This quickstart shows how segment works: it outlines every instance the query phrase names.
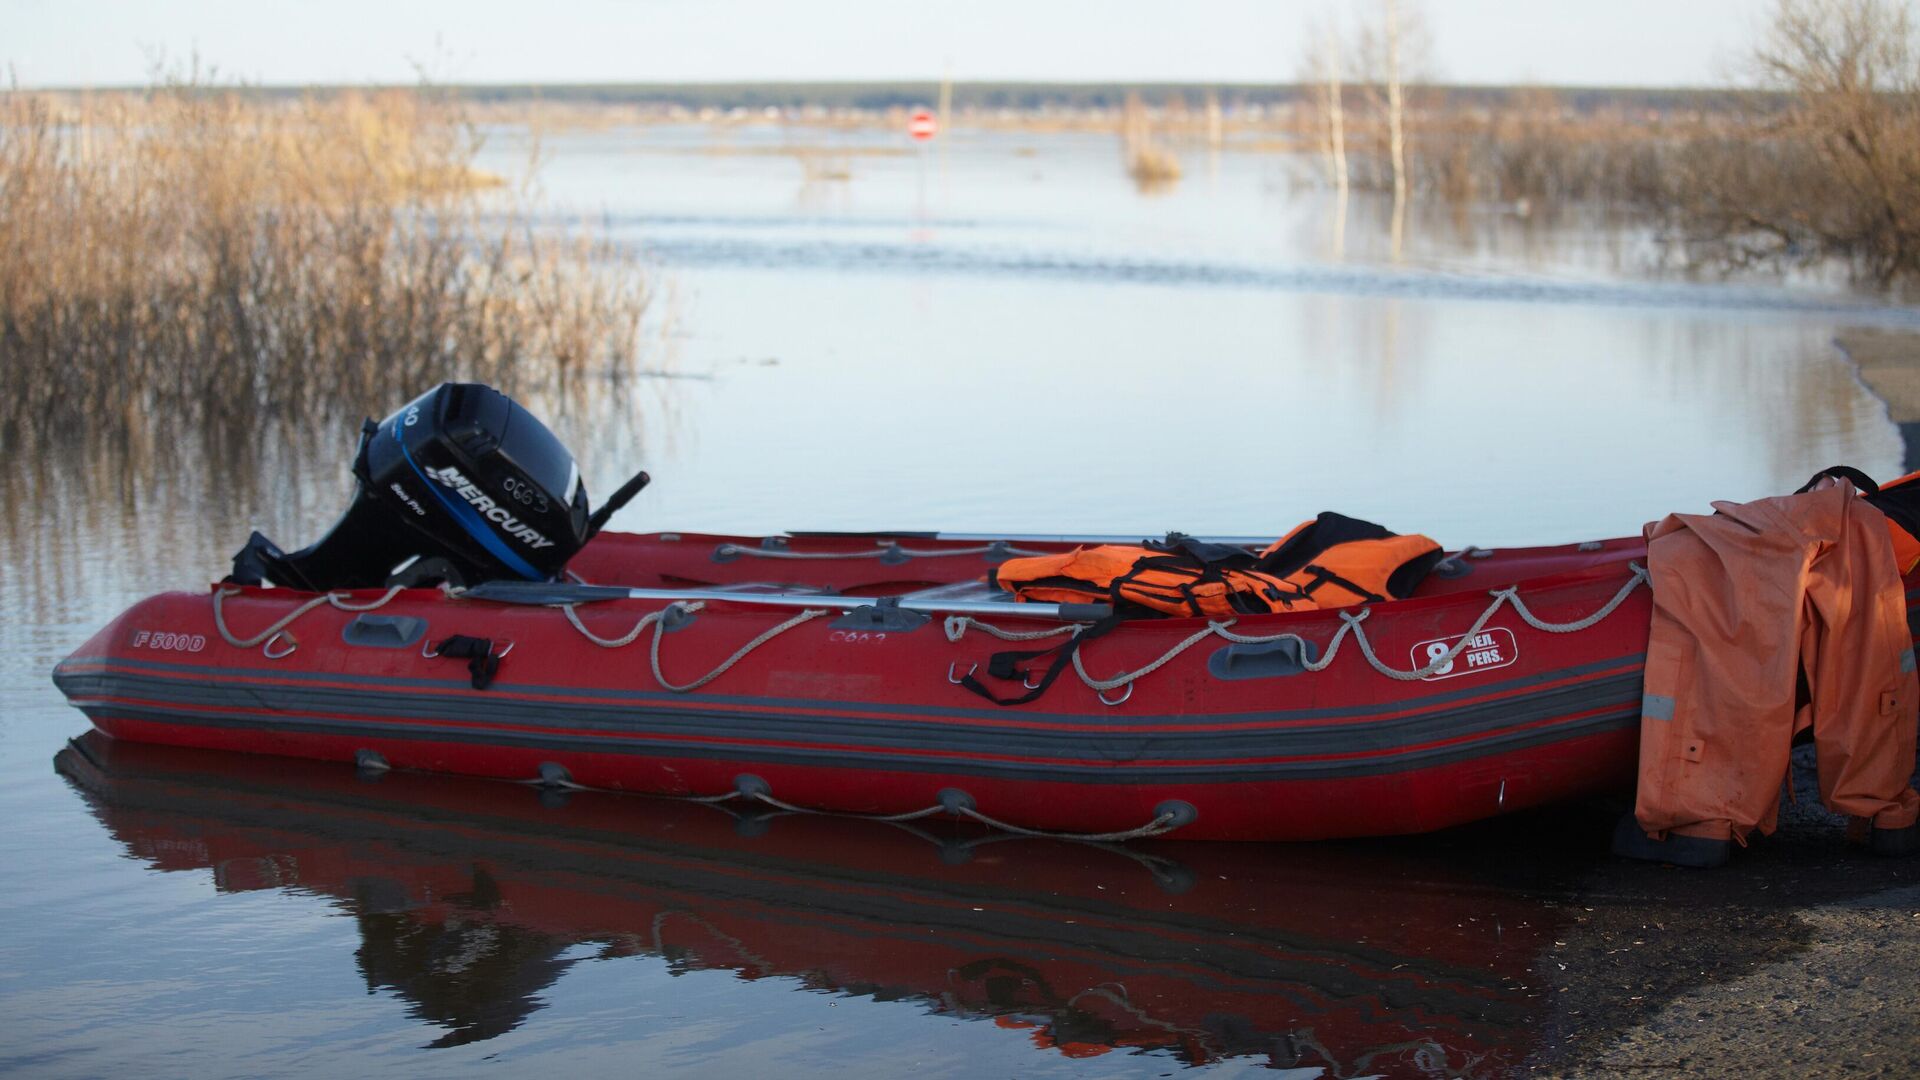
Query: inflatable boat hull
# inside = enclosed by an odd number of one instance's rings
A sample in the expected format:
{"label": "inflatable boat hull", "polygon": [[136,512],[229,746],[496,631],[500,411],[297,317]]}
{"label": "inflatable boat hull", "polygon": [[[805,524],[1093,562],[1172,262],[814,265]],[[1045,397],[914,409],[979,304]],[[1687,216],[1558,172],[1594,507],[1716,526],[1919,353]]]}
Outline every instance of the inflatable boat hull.
{"label": "inflatable boat hull", "polygon": [[[1033,704],[1001,708],[955,683],[1009,645],[979,626],[934,618],[892,629],[851,616],[813,618],[774,635],[696,691],[670,690],[710,671],[794,614],[750,602],[714,602],[611,649],[588,639],[618,640],[663,602],[624,599],[576,606],[577,628],[561,609],[454,599],[436,589],[404,590],[369,612],[377,591],[316,605],[266,642],[239,646],[314,597],[277,588],[160,594],[132,607],[58,666],[55,681],[100,730],[119,739],[698,798],[768,796],[792,807],[891,816],[961,801],[985,817],[1032,830],[1121,833],[1177,813],[1179,839],[1296,840],[1427,831],[1632,782],[1649,591],[1632,587],[1635,540],[1460,559],[1465,572],[1412,599],[1373,607],[1324,670],[1305,670],[1299,646],[1236,644],[1198,620],[1134,620],[1082,648],[1085,667],[1095,680],[1166,660],[1124,689],[1097,693],[1070,672]],[[849,557],[783,562],[739,556],[761,540],[670,535],[601,537],[575,564],[592,580],[637,580],[656,587],[710,587],[804,572],[811,587],[870,594],[976,578],[994,554],[953,542],[833,538],[792,544]],[[1230,628],[1241,637],[1296,634],[1315,663],[1343,632],[1341,611],[1245,617]],[[454,634],[488,638],[504,653],[492,684],[475,690],[465,663],[429,655],[429,645]],[[1417,669],[1469,630],[1506,586],[1517,584],[1531,622],[1508,602],[1481,625],[1482,642],[1427,678],[1391,678],[1378,668]],[[1571,623],[1599,611],[1626,591],[1606,617],[1579,632],[1547,632],[1531,623]],[[986,622],[1014,634],[1059,626],[1012,613]],[[906,557],[866,558],[876,544],[904,547]]]}

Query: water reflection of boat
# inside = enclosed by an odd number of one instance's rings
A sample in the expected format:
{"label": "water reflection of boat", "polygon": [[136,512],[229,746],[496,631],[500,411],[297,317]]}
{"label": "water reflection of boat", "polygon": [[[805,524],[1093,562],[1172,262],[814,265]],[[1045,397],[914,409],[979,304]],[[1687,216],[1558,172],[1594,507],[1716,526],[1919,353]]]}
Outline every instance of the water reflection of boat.
{"label": "water reflection of boat", "polygon": [[357,963],[370,989],[392,991],[448,1045],[492,1038],[527,1022],[587,943],[602,957],[655,955],[677,973],[710,968],[879,1000],[913,999],[931,1010],[1027,1030],[1035,1047],[1072,1056],[1150,1049],[1192,1063],[1253,1054],[1282,1066],[1323,1066],[1336,1075],[1495,1075],[1511,1070],[1542,998],[1524,986],[1529,962],[1551,935],[1543,907],[1468,882],[1442,866],[1334,849],[1165,844],[1132,849],[948,834],[808,817],[747,818],[717,807],[585,793],[558,800],[481,781],[392,772],[372,782],[335,767],[130,743],[88,733],[55,761],[128,853],[163,871],[210,871],[219,890],[290,889],[327,897],[359,923]]}

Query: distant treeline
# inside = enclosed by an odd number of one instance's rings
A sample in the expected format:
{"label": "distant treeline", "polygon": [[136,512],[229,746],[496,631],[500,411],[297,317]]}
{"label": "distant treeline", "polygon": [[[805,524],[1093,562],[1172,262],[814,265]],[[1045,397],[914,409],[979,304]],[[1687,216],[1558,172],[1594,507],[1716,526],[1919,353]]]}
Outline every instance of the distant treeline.
{"label": "distant treeline", "polygon": [[[778,82],[539,84],[455,84],[435,87],[458,99],[481,104],[548,103],[570,105],[660,106],[693,109],[838,108],[876,111],[932,105],[939,96],[939,83],[930,82]],[[1131,93],[1152,106],[1177,99],[1196,104],[1213,95],[1228,111],[1249,106],[1289,106],[1309,102],[1314,88],[1296,83],[1149,82],[1145,83],[955,82],[952,92],[956,109],[1069,110],[1122,109]],[[1614,109],[1665,112],[1712,112],[1751,106],[1767,95],[1719,89],[1625,87],[1550,87],[1561,106],[1583,113]],[[1409,92],[1429,99],[1440,97],[1452,106],[1504,108],[1543,87],[1433,85],[1409,88]],[[267,97],[295,97],[369,91],[369,87],[271,86],[250,88],[244,92]]]}

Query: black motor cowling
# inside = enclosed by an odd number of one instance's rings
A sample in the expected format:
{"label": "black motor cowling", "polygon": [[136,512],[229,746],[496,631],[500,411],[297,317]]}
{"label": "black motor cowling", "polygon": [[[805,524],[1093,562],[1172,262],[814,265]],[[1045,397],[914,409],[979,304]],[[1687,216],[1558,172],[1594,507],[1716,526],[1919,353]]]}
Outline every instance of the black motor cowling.
{"label": "black motor cowling", "polygon": [[446,383],[416,399],[378,424],[366,421],[352,469],[358,485],[351,505],[325,537],[305,549],[285,554],[257,531],[234,560],[233,582],[257,585],[263,578],[278,585],[312,591],[445,581],[467,587],[489,579],[552,581],[620,504],[646,483],[643,472],[592,516],[575,459],[549,429],[513,400],[485,385]]}

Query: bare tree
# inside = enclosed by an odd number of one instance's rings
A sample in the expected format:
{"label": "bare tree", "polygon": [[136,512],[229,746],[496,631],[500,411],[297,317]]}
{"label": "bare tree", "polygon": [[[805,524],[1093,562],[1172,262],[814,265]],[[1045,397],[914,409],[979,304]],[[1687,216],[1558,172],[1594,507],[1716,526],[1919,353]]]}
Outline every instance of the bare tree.
{"label": "bare tree", "polygon": [[1378,23],[1361,26],[1355,51],[1360,63],[1359,75],[1377,120],[1376,139],[1384,135],[1383,158],[1393,196],[1391,251],[1396,260],[1401,253],[1409,185],[1408,157],[1407,84],[1418,79],[1428,53],[1427,24],[1417,8],[1400,0],[1381,0]]}
{"label": "bare tree", "polygon": [[1675,169],[1668,209],[1695,250],[1734,265],[1779,261],[1848,260],[1864,276],[1885,285],[1899,278],[1920,278],[1920,50],[1910,4],[1899,0],[1777,0],[1769,25],[1751,60],[1759,87],[1781,95],[1785,103],[1756,113],[1735,136],[1689,145]]}
{"label": "bare tree", "polygon": [[1401,47],[1402,41],[1400,12],[1398,0],[1383,0],[1383,32],[1385,44],[1385,75],[1387,104],[1387,118],[1395,204],[1397,208],[1404,205],[1407,193],[1405,151],[1403,76]]}
{"label": "bare tree", "polygon": [[1348,64],[1348,51],[1342,40],[1337,22],[1330,17],[1313,26],[1302,66],[1303,82],[1313,87],[1323,135],[1322,148],[1326,156],[1328,176],[1343,202],[1347,196],[1350,184],[1345,125],[1344,93],[1344,71]]}
{"label": "bare tree", "polygon": [[1403,200],[1408,189],[1407,151],[1409,139],[1407,86],[1425,80],[1431,48],[1427,22],[1420,8],[1403,0],[1380,0],[1378,21],[1363,22],[1355,36],[1352,54],[1356,79],[1362,85],[1375,125],[1376,138],[1384,136],[1381,151],[1395,195]]}
{"label": "bare tree", "polygon": [[1343,69],[1347,62],[1335,27],[1329,23],[1324,38],[1327,108],[1330,153],[1333,161],[1336,189],[1341,199],[1346,199],[1349,187],[1349,171],[1345,135]]}
{"label": "bare tree", "polygon": [[1877,0],[1779,0],[1770,32],[1754,58],[1766,83],[1793,92],[1795,102],[1785,120],[1830,163],[1835,180],[1846,186],[1859,216],[1845,232],[1864,226],[1878,237],[1873,243],[1882,276],[1920,256],[1920,122],[1920,78],[1910,10],[1906,4]]}

